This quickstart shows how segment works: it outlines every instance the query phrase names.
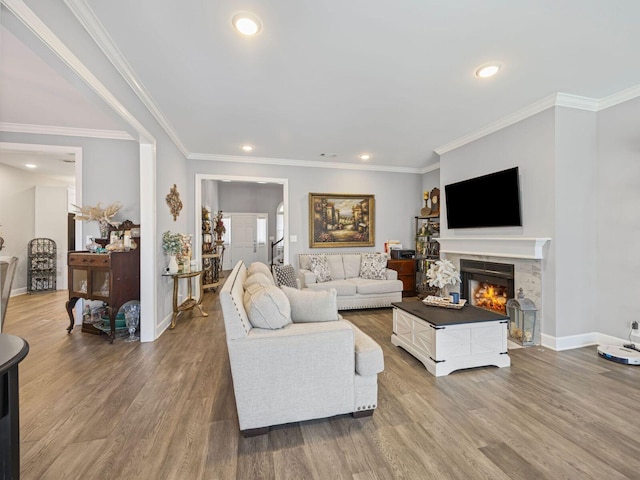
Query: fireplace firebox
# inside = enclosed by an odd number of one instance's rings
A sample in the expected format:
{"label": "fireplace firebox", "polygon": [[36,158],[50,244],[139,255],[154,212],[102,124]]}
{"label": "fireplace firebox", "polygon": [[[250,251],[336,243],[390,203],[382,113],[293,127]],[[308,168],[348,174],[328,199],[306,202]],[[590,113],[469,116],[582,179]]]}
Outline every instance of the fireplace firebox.
{"label": "fireplace firebox", "polygon": [[506,304],[509,299],[514,298],[514,265],[501,263],[461,259],[460,263],[461,285],[461,297],[467,299],[471,305],[499,313],[506,314]]}

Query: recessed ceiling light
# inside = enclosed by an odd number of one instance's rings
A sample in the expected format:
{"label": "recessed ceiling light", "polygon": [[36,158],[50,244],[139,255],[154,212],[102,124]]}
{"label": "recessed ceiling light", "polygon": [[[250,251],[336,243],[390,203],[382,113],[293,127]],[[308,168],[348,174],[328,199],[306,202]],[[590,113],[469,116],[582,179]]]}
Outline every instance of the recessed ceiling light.
{"label": "recessed ceiling light", "polygon": [[34,164],[27,164],[23,165],[27,168],[32,169],[34,169],[38,167]]}
{"label": "recessed ceiling light", "polygon": [[496,74],[500,69],[502,65],[496,63],[484,65],[475,70],[475,76],[482,78],[487,78],[492,76]]}
{"label": "recessed ceiling light", "polygon": [[257,181],[258,184],[267,184],[267,182],[265,181]]}
{"label": "recessed ceiling light", "polygon": [[367,153],[364,153],[359,156],[359,157],[361,160],[365,160],[365,161],[370,159],[371,157],[371,155]]}
{"label": "recessed ceiling light", "polygon": [[252,36],[260,32],[261,28],[261,23],[259,19],[254,15],[249,13],[239,13],[233,16],[232,23],[235,29],[240,33],[247,36]]}
{"label": "recessed ceiling light", "polygon": [[254,150],[254,146],[247,144],[241,147],[243,151],[248,152],[250,152]]}

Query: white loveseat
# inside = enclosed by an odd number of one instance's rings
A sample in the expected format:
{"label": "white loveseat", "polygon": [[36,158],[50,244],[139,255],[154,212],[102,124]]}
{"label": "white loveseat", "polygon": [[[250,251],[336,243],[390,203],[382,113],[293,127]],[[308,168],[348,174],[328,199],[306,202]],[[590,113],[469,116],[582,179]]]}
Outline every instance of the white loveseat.
{"label": "white loveseat", "polygon": [[[383,353],[379,345],[355,326],[339,316],[335,307],[332,312],[337,320],[306,323],[289,323],[278,329],[254,328],[244,307],[246,299],[244,286],[246,281],[249,298],[254,288],[248,286],[248,269],[240,261],[234,268],[220,291],[220,297],[240,429],[245,436],[267,433],[269,426],[351,413],[356,417],[370,415],[377,406],[377,374],[384,369]],[[307,292],[292,289],[296,295],[308,296]]]}
{"label": "white loveseat", "polygon": [[299,264],[298,277],[301,287],[316,290],[327,290],[334,287],[337,291],[338,310],[386,307],[390,307],[392,302],[402,302],[403,281],[398,280],[396,271],[389,269],[385,269],[383,279],[362,278],[361,271],[362,253],[325,253],[326,258],[331,274],[331,280],[319,282],[316,275],[312,272],[311,256],[316,254],[299,254]]}

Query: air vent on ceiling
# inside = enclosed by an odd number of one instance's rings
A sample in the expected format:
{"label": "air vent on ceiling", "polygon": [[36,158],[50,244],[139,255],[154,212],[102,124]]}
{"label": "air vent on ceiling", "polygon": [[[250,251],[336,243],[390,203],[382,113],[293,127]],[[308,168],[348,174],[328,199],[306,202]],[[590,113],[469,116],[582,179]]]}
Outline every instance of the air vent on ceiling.
{"label": "air vent on ceiling", "polygon": [[332,158],[336,158],[337,156],[337,154],[325,153],[321,153],[320,155],[321,157]]}
{"label": "air vent on ceiling", "polygon": [[75,164],[75,159],[62,159],[61,161],[65,163]]}

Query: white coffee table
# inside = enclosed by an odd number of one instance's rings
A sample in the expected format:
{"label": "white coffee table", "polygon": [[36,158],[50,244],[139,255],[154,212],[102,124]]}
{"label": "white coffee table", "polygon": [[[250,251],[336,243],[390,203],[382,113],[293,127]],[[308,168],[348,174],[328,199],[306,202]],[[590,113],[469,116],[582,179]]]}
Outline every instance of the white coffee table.
{"label": "white coffee table", "polygon": [[427,370],[434,376],[443,376],[460,369],[494,365],[498,367],[510,367],[510,358],[507,350],[508,316],[492,312],[468,305],[459,310],[425,305],[419,301],[393,302],[393,333],[391,337],[392,344],[403,348],[423,363]]}

